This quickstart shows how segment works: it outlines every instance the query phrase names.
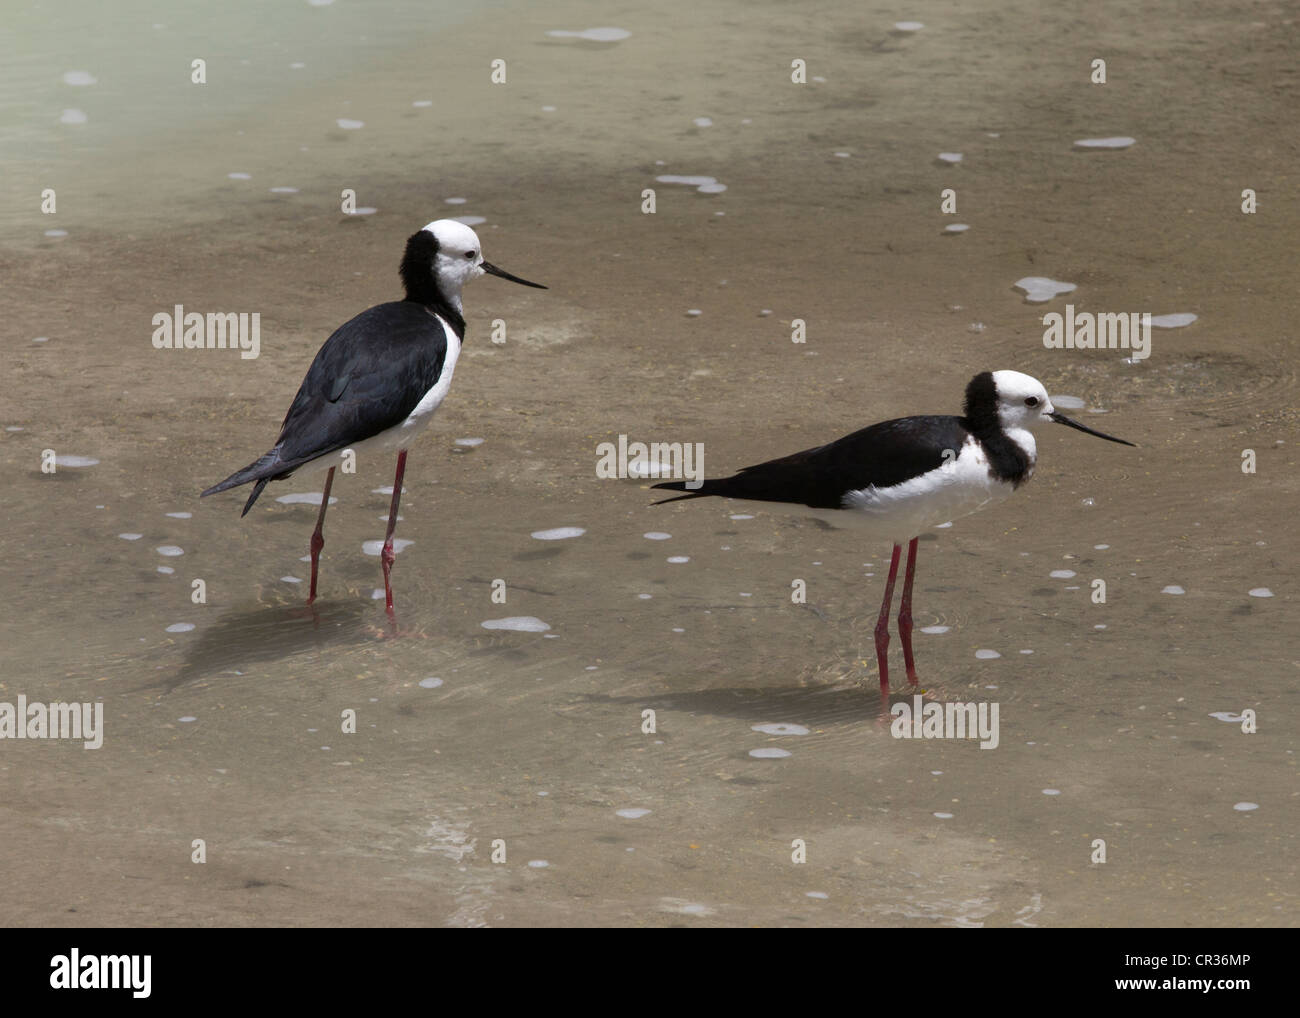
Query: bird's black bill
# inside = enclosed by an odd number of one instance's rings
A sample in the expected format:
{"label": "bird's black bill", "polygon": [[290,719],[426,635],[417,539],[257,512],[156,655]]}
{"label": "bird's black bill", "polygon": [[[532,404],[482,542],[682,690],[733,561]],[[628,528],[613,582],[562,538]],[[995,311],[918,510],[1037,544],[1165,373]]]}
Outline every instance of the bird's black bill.
{"label": "bird's black bill", "polygon": [[548,287],[521,278],[507,272],[483,260],[479,265],[485,272],[516,283],[534,288],[547,289]]}
{"label": "bird's black bill", "polygon": [[1121,444],[1136,447],[1134,443],[1102,433],[1087,427],[1057,412],[1046,415],[1054,421],[1065,425],[1090,435]]}

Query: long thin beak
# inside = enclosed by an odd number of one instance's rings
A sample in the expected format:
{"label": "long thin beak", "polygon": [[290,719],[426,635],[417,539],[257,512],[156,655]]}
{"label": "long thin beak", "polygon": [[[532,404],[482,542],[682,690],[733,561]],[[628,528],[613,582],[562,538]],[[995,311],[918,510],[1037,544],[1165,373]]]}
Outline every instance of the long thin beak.
{"label": "long thin beak", "polygon": [[479,265],[485,272],[516,283],[535,288],[545,289],[549,288],[541,284],[534,283],[511,274],[497,267],[490,263],[483,261]]}
{"label": "long thin beak", "polygon": [[1136,447],[1134,443],[1102,433],[1087,427],[1073,420],[1058,412],[1053,412],[1046,415],[1055,422],[1065,425],[1090,435],[1121,444]]}

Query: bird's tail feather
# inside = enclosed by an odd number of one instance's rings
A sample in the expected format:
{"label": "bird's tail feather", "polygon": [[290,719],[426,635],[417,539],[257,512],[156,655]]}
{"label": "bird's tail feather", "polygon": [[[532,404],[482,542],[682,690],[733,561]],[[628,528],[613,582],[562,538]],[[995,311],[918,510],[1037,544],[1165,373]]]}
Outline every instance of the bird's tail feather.
{"label": "bird's tail feather", "polygon": [[251,464],[234,473],[219,483],[203,491],[200,497],[205,497],[253,481],[257,482],[240,516],[247,514],[269,481],[277,478],[285,473],[286,464],[280,459],[279,450],[275,449],[267,453]]}
{"label": "bird's tail feather", "polygon": [[652,488],[688,492],[685,494],[656,501],[651,505],[655,505],[710,496],[718,493],[712,487],[717,482],[705,481],[702,487],[697,490],[691,490],[687,488],[687,481],[671,481],[653,485]]}

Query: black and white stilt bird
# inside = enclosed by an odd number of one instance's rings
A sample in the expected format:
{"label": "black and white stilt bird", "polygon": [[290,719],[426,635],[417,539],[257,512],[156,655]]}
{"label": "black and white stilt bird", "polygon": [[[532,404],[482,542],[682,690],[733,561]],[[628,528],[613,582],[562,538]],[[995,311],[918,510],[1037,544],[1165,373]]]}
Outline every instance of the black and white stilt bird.
{"label": "black and white stilt bird", "polygon": [[1031,477],[1038,457],[1033,429],[1049,420],[1091,435],[1130,446],[1129,442],[1090,429],[1055,411],[1044,385],[1027,374],[1007,370],[977,374],[967,386],[963,416],[914,416],[878,423],[825,445],[742,469],[733,477],[704,481],[699,490],[690,490],[682,480],[653,486],[688,493],[656,504],[712,496],[800,505],[827,512],[837,520],[863,522],[872,536],[893,541],[892,558],[874,636],[882,694],[888,694],[888,620],[903,542],[909,546],[898,624],[909,683],[917,683],[911,640],[911,606],[919,532],[979,510],[1010,495]]}
{"label": "black and white stilt bird", "polygon": [[324,543],[322,531],[335,469],[347,451],[399,450],[386,534],[381,556],[388,614],[394,612],[390,573],[394,558],[393,541],[409,443],[428,423],[449,391],[465,331],[461,297],[463,284],[486,273],[534,288],[547,288],[501,270],[483,259],[478,237],[471,228],[453,219],[431,222],[408,239],[400,268],[406,299],[369,308],[337,329],[318,351],[288,411],[274,446],[256,461],[201,493],[204,497],[250,482],[256,482],[240,516],[246,515],[269,481],[285,479],[301,469],[328,469],[316,527],[311,540],[311,581],[308,605],[316,599],[319,555]]}

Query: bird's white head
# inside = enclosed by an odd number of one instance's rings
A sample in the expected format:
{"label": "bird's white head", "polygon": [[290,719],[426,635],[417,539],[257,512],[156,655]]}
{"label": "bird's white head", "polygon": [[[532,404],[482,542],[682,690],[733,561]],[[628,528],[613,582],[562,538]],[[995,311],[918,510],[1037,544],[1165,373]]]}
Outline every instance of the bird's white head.
{"label": "bird's white head", "polygon": [[401,270],[409,299],[432,305],[439,297],[461,313],[461,293],[465,283],[485,274],[492,274],[527,286],[545,289],[541,284],[536,284],[512,275],[484,260],[478,236],[469,226],[453,219],[443,219],[429,223],[409,239]]}
{"label": "bird's white head", "polygon": [[1093,430],[1056,411],[1043,384],[1032,376],[1012,370],[1000,370],[975,376],[968,386],[966,394],[966,416],[974,428],[984,428],[995,422],[999,430],[1009,434],[1032,453],[1034,440],[1028,436],[1017,438],[1016,431],[1029,431],[1046,421],[1062,424],[1082,432],[1114,442],[1132,446],[1130,442]]}
{"label": "bird's white head", "polygon": [[1040,381],[1026,374],[1010,370],[992,371],[998,421],[1004,431],[1016,428],[1031,429],[1048,420],[1055,411],[1047,391]]}

